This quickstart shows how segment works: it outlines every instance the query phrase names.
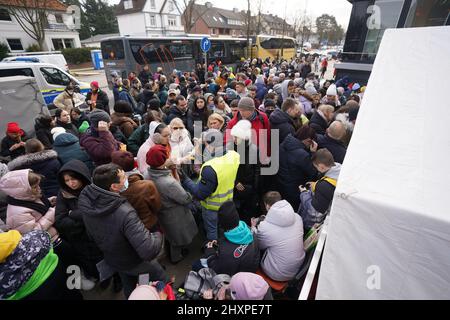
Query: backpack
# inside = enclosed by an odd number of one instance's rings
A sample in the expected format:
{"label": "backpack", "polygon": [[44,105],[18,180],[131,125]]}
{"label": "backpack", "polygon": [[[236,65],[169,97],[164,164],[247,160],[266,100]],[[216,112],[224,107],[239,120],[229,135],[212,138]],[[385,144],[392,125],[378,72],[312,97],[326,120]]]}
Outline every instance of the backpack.
{"label": "backpack", "polygon": [[231,279],[229,275],[223,274],[217,275],[213,269],[209,268],[201,268],[198,272],[192,271],[189,272],[185,279],[183,291],[185,298],[193,300],[198,300],[202,299],[202,296],[205,291],[212,289],[214,296],[223,285],[229,283]]}

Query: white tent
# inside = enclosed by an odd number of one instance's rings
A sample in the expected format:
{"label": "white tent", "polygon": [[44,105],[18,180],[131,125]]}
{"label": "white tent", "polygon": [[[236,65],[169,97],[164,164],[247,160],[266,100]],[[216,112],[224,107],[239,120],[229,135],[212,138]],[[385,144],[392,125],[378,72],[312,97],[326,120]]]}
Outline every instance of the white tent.
{"label": "white tent", "polygon": [[450,26],[385,30],[384,34],[362,104],[353,136],[343,166],[335,194],[329,221],[327,237],[319,277],[316,299],[450,299],[450,168],[450,107]]}

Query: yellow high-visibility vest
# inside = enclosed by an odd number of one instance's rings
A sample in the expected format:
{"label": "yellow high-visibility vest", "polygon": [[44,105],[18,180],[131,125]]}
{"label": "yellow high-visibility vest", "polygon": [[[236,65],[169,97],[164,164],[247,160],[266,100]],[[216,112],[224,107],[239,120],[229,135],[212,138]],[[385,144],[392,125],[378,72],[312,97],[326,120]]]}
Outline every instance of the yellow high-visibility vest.
{"label": "yellow high-visibility vest", "polygon": [[315,191],[316,185],[319,181],[324,180],[326,181],[335,187],[336,187],[337,183],[337,180],[326,176],[323,177],[314,183],[312,184],[311,188],[314,193]]}
{"label": "yellow high-visibility vest", "polygon": [[201,201],[201,205],[206,209],[216,211],[218,211],[221,205],[228,200],[232,200],[235,181],[240,162],[240,155],[236,152],[231,150],[221,157],[214,158],[204,163],[201,168],[200,175],[200,179],[204,166],[210,166],[215,172],[217,177],[218,183],[216,190],[207,198]]}

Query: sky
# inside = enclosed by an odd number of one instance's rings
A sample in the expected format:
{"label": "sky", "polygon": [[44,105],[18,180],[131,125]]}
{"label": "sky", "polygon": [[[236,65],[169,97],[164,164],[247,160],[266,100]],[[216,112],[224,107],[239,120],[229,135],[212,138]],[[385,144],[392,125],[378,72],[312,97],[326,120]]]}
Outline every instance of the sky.
{"label": "sky", "polygon": [[[314,19],[324,13],[330,14],[335,16],[338,23],[346,29],[347,28],[352,6],[347,0],[256,0],[251,0],[251,8],[252,14],[257,14],[259,3],[261,1],[261,9],[262,13],[271,13],[282,18],[286,15],[288,23],[292,23],[295,15],[302,14],[306,10],[307,15],[315,17]],[[247,1],[243,0],[229,0],[225,1],[221,0],[197,0],[197,3],[202,4],[208,1],[210,2],[216,7],[227,9],[239,8],[241,10],[246,10]],[[107,0],[108,3],[113,4],[118,4],[121,0]],[[176,0],[180,3],[183,3],[183,0]]]}

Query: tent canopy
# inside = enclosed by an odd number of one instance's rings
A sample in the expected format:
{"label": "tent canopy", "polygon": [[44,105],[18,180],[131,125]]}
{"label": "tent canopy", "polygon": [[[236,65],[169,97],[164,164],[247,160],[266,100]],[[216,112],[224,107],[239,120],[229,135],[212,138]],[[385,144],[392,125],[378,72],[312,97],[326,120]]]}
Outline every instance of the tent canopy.
{"label": "tent canopy", "polygon": [[361,106],[351,143],[348,149],[335,193],[320,274],[317,295],[317,299],[450,299],[450,171],[447,166],[450,162],[450,100],[448,96],[450,68],[450,26],[421,28],[391,29],[385,31]]}

